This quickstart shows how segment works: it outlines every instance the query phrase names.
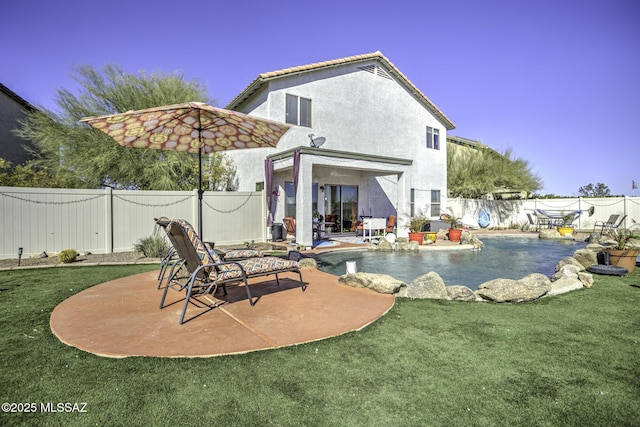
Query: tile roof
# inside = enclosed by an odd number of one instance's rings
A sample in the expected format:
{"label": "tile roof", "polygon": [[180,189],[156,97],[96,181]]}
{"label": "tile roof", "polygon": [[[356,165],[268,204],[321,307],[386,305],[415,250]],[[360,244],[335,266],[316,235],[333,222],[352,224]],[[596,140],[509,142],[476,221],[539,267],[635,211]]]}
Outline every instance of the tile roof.
{"label": "tile roof", "polygon": [[357,55],[333,60],[320,62],[273,71],[261,74],[253,81],[225,107],[232,110],[236,108],[255,93],[263,84],[271,80],[286,76],[304,73],[343,65],[372,60],[376,60],[385,65],[389,72],[406,87],[407,90],[415,96],[438,118],[443,122],[448,130],[455,129],[455,124],[440,110],[401,72],[380,52],[378,51],[373,53]]}

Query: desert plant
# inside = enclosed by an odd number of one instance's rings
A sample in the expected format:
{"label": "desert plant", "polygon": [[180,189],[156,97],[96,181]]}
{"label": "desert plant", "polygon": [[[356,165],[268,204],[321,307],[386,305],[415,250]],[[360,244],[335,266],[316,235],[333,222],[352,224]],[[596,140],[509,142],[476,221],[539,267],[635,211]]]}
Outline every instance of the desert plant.
{"label": "desert plant", "polygon": [[169,246],[166,240],[161,236],[154,234],[154,235],[147,237],[142,238],[134,245],[134,249],[138,252],[142,253],[145,257],[154,258],[163,258],[169,249]]}
{"label": "desert plant", "polygon": [[634,238],[634,236],[630,231],[614,229],[610,234],[610,235],[615,242],[613,249],[623,250],[626,249],[635,249],[635,246],[630,243],[630,240]]}
{"label": "desert plant", "polygon": [[62,263],[71,263],[75,261],[76,261],[78,254],[76,250],[72,249],[65,249],[58,254],[58,260]]}
{"label": "desert plant", "polygon": [[423,214],[419,213],[412,216],[407,216],[407,226],[412,233],[417,233],[422,231],[423,225],[431,221]]}

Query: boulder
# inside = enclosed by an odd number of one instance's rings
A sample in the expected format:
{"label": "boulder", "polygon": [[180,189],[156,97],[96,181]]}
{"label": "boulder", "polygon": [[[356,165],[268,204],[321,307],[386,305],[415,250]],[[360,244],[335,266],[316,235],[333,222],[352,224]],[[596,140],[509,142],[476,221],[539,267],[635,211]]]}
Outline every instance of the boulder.
{"label": "boulder", "polygon": [[308,258],[307,257],[300,259],[298,262],[300,266],[300,268],[305,269],[317,268],[317,263],[315,259],[313,258]]}
{"label": "boulder", "polygon": [[558,239],[562,237],[555,227],[554,229],[542,228],[544,229],[540,229],[539,234],[539,238],[542,239]]}
{"label": "boulder", "polygon": [[393,294],[398,292],[405,284],[389,275],[383,274],[364,273],[360,272],[359,273],[342,275],[338,279],[339,283],[349,286],[360,288],[367,288],[383,294]]}
{"label": "boulder", "polygon": [[406,248],[407,251],[417,251],[419,250],[419,246],[418,242],[414,241],[409,241]]}
{"label": "boulder", "polygon": [[538,276],[533,276],[523,280],[501,279],[495,279],[481,284],[476,292],[476,294],[485,299],[497,302],[520,302],[531,301],[539,298],[546,294],[551,288],[551,283],[548,279],[544,281]]}
{"label": "boulder", "polygon": [[580,289],[584,287],[583,283],[577,278],[573,278],[564,276],[554,282],[553,281],[551,288],[547,294],[548,296],[557,295],[569,292],[575,290]]}
{"label": "boulder", "polygon": [[574,279],[578,279],[578,274],[581,270],[580,268],[574,265],[567,264],[562,267],[551,277],[551,281],[554,282],[564,277],[566,277]]}
{"label": "boulder", "polygon": [[408,244],[407,241],[396,241],[393,245],[393,249],[397,251],[405,251],[407,247]]}
{"label": "boulder", "polygon": [[549,279],[546,275],[539,273],[532,273],[519,280],[519,282],[523,283],[529,286],[533,286],[550,287],[551,284]]}
{"label": "boulder", "polygon": [[397,296],[402,297],[420,299],[450,299],[444,282],[438,274],[434,272],[430,272],[421,276],[420,276],[415,279],[407,286],[401,289]]}
{"label": "boulder", "polygon": [[590,265],[597,264],[597,253],[601,250],[594,251],[587,249],[579,249],[574,252],[573,257],[575,259],[585,268],[589,267]]}
{"label": "boulder", "polygon": [[475,301],[476,297],[475,293],[469,288],[465,286],[455,285],[451,286],[447,286],[446,289],[449,299],[459,301]]}
{"label": "boulder", "polygon": [[565,257],[560,261],[556,264],[555,269],[556,272],[566,265],[573,265],[579,268],[579,272],[580,271],[587,269],[579,262],[574,258],[572,257]]}
{"label": "boulder", "polygon": [[582,283],[585,287],[589,288],[593,285],[594,279],[593,280],[593,275],[585,272],[579,272],[578,274],[578,278]]}
{"label": "boulder", "polygon": [[460,241],[461,244],[471,244],[471,242],[474,236],[469,231],[465,230],[463,230],[461,234]]}
{"label": "boulder", "polygon": [[383,251],[392,251],[393,249],[393,247],[391,243],[384,238],[380,238],[378,244],[378,250]]}

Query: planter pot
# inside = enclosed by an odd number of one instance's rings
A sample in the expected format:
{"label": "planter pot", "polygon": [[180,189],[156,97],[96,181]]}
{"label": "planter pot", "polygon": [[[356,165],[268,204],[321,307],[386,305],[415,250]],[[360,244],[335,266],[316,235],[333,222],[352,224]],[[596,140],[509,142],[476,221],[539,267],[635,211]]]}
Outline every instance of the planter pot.
{"label": "planter pot", "polygon": [[425,237],[426,240],[429,240],[435,243],[437,239],[437,233],[435,232],[426,232],[424,237]]}
{"label": "planter pot", "polygon": [[573,235],[574,229],[573,227],[566,227],[560,226],[556,228],[558,229],[557,230],[561,236],[572,235]]}
{"label": "planter pot", "polygon": [[464,230],[460,229],[454,229],[450,228],[449,231],[449,240],[453,242],[459,242],[461,237],[462,231]]}
{"label": "planter pot", "polygon": [[416,241],[421,246],[424,238],[424,234],[426,234],[421,232],[413,233],[415,232],[410,232],[409,235],[409,241]]}
{"label": "planter pot", "polygon": [[636,264],[636,260],[640,252],[639,250],[635,249],[626,249],[622,250],[618,249],[605,249],[609,254],[609,261],[610,265],[613,265],[626,268],[630,274],[634,271]]}

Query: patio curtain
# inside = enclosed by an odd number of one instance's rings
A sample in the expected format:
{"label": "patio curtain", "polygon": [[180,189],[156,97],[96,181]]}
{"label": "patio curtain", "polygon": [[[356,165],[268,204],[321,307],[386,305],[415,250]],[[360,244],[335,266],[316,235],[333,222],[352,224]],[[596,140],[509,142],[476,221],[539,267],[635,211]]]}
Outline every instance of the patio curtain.
{"label": "patio curtain", "polygon": [[266,200],[268,212],[267,222],[267,226],[273,225],[273,192],[272,188],[273,168],[273,160],[270,158],[265,158],[265,188]]}
{"label": "patio curtain", "polygon": [[296,149],[293,154],[293,174],[294,186],[294,190],[297,195],[298,182],[300,163],[300,150]]}

